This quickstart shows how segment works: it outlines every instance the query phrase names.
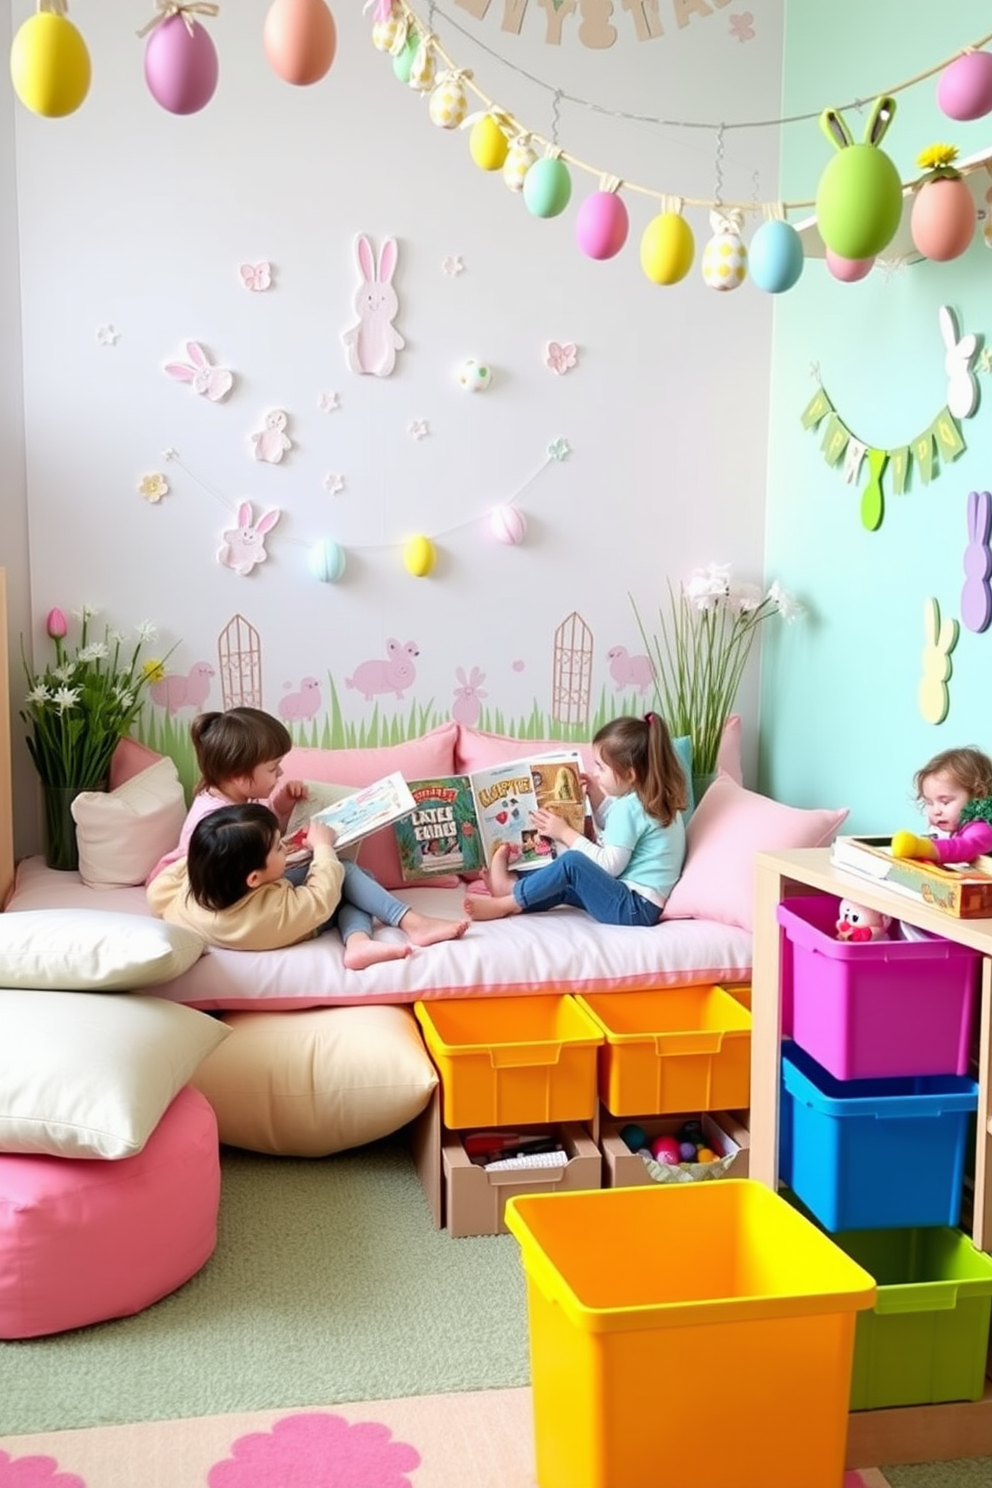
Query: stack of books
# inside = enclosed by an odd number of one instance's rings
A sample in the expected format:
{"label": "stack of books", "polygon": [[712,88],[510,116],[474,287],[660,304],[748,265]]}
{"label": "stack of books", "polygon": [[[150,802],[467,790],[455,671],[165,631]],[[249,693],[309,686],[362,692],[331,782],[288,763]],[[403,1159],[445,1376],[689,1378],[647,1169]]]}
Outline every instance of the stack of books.
{"label": "stack of books", "polygon": [[980,857],[970,864],[945,866],[922,860],[894,858],[890,850],[891,834],[887,837],[840,836],[831,844],[831,862],[836,868],[877,884],[881,884],[906,897],[958,918],[983,918],[992,916],[992,857]]}

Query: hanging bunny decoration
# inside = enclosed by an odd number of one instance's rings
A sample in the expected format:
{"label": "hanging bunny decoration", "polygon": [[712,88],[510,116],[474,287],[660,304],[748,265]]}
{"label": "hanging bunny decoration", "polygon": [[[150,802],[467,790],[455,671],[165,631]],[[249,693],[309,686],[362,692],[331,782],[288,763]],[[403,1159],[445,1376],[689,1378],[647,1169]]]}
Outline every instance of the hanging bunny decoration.
{"label": "hanging bunny decoration", "polygon": [[817,225],[823,242],[834,254],[848,260],[864,260],[879,254],[893,238],[901,220],[903,196],[900,174],[890,157],[878,148],[897,110],[894,98],[882,97],[875,102],[861,144],[855,144],[841,113],[834,109],[825,109],[820,118],[821,128],[838,152],[822,172],[816,194]]}

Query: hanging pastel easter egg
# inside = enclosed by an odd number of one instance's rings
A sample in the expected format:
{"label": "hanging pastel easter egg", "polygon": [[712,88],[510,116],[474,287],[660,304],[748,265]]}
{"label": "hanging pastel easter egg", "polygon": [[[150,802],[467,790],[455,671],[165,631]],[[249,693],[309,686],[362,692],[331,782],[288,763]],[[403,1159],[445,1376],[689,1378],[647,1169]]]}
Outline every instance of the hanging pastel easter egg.
{"label": "hanging pastel easter egg", "polygon": [[460,72],[447,71],[440,76],[431,93],[428,105],[428,111],[432,122],[438,127],[450,130],[459,127],[467,114],[467,99]]}
{"label": "hanging pastel easter egg", "polygon": [[827,247],[825,258],[826,266],[833,277],[841,282],[850,283],[862,280],[871,272],[876,259],[872,256],[861,259],[849,259],[835,253]]}
{"label": "hanging pastel easter egg", "polygon": [[791,224],[779,219],[772,219],[761,224],[753,235],[749,247],[748,262],[752,281],[757,288],[767,293],[777,294],[791,289],[800,278],[804,265],[804,252],[799,234]]}
{"label": "hanging pastel easter egg", "polygon": [[492,375],[492,370],[489,364],[470,358],[463,363],[459,370],[457,379],[460,387],[465,391],[474,392],[480,392],[485,390],[490,386]]}
{"label": "hanging pastel easter egg", "polygon": [[748,254],[741,235],[742,215],[737,210],[715,210],[709,215],[714,234],[705,246],[702,264],[702,278],[709,288],[722,292],[732,291],[741,285],[746,277]]}
{"label": "hanging pastel easter egg", "polygon": [[493,171],[501,169],[507,157],[509,145],[505,131],[491,114],[485,114],[475,122],[470,133],[469,146],[471,157],[479,168],[486,171]]}
{"label": "hanging pastel easter egg", "polygon": [[91,78],[90,57],[81,33],[67,17],[50,11],[40,11],[24,21],[14,36],[10,56],[10,71],[15,92],[26,108],[43,117],[63,117],[77,110],[86,98]]}
{"label": "hanging pastel easter egg", "polygon": [[[372,30],[372,41],[375,48],[381,51],[393,52],[397,44],[398,37],[405,21],[402,10],[390,3],[387,14],[380,19],[375,20]],[[381,9],[377,4],[376,11]]]}
{"label": "hanging pastel easter egg", "polygon": [[402,83],[408,83],[411,75],[413,64],[419,51],[420,43],[419,35],[414,31],[408,35],[405,43],[398,53],[393,56],[392,66],[395,77]]}
{"label": "hanging pastel easter egg", "polygon": [[643,232],[640,245],[640,260],[643,273],[653,282],[660,285],[673,285],[684,278],[692,265],[695,249],[694,239],[690,226],[680,214],[675,212],[663,212],[652,218]]}
{"label": "hanging pastel easter egg", "polygon": [[578,210],[576,221],[576,238],[581,251],[591,258],[600,261],[609,259],[619,253],[627,239],[629,228],[629,218],[625,204],[615,192],[600,190],[593,193],[584,200]]}
{"label": "hanging pastel easter egg", "polygon": [[967,250],[975,233],[977,222],[976,205],[966,181],[959,175],[939,176],[924,182],[915,193],[910,216],[910,227],[913,243],[924,257],[938,261],[948,261],[958,257]]}
{"label": "hanging pastel easter egg", "polygon": [[984,51],[972,51],[962,55],[942,70],[938,81],[936,99],[939,108],[950,118],[961,121],[971,121],[992,112],[992,54]]}
{"label": "hanging pastel easter egg", "polygon": [[535,161],[524,177],[522,192],[525,205],[532,215],[546,219],[552,218],[560,214],[568,204],[571,194],[571,178],[565,163],[559,157],[546,157]]}
{"label": "hanging pastel easter egg", "polygon": [[494,537],[502,544],[514,546],[523,543],[526,533],[526,518],[518,508],[512,505],[505,505],[494,508],[491,512],[489,518],[490,529]]}
{"label": "hanging pastel easter egg", "polygon": [[176,115],[187,115],[200,111],[213,97],[218,81],[218,59],[213,41],[207,30],[191,16],[189,28],[184,16],[177,13],[167,17],[154,27],[147,39],[144,57],[144,76],[151,95],[161,107]]}
{"label": "hanging pastel easter egg", "polygon": [[324,539],[313,543],[308,551],[307,559],[310,573],[322,583],[336,583],[342,578],[346,567],[346,555],[343,549],[331,539]]}
{"label": "hanging pastel easter egg", "polygon": [[433,47],[428,37],[419,37],[417,50],[408,79],[409,86],[420,92],[428,92],[434,87],[436,72],[436,62]]}
{"label": "hanging pastel easter egg", "polygon": [[404,549],[404,563],[411,576],[422,577],[429,575],[435,566],[437,554],[433,543],[427,536],[419,535],[409,539]]}
{"label": "hanging pastel easter egg", "polygon": [[266,58],[274,71],[285,82],[298,86],[311,85],[324,77],[332,65],[336,52],[337,36],[334,18],[324,0],[273,0],[264,22],[263,41]]}
{"label": "hanging pastel easter egg", "polygon": [[530,135],[525,133],[517,136],[510,144],[502,170],[502,174],[505,185],[513,192],[522,192],[525,175],[538,158],[530,143]]}
{"label": "hanging pastel easter egg", "polygon": [[877,255],[890,242],[900,224],[902,209],[902,183],[893,161],[878,147],[895,113],[895,99],[883,97],[876,102],[866,129],[864,143],[855,145],[840,112],[828,108],[821,116],[821,128],[838,151],[822,172],[816,194],[817,225],[825,245],[844,258],[861,259]]}

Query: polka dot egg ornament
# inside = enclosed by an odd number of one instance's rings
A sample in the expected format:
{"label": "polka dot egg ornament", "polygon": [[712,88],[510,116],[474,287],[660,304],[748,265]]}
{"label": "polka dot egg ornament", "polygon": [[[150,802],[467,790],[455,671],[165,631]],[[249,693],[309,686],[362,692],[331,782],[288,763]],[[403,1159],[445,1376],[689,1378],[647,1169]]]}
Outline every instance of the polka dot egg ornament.
{"label": "polka dot egg ornament", "polygon": [[380,51],[395,53],[405,42],[408,25],[405,15],[395,7],[391,7],[389,14],[386,18],[375,22],[372,29],[372,43]]}
{"label": "polka dot egg ornament", "polygon": [[522,192],[526,174],[538,158],[530,142],[531,136],[525,133],[517,136],[511,143],[502,170],[503,180],[508,189],[516,193]]}
{"label": "polka dot egg ornament", "polygon": [[742,214],[735,209],[725,212],[715,211],[710,214],[710,222],[714,235],[705,246],[702,264],[702,277],[707,286],[718,291],[729,291],[737,288],[743,283],[747,273],[747,250],[741,236]]}
{"label": "polka dot egg ornament", "polygon": [[466,117],[468,105],[463,80],[471,75],[460,71],[442,73],[431,93],[428,107],[431,120],[437,127],[450,130],[458,128]]}
{"label": "polka dot egg ornament", "polygon": [[412,64],[408,80],[409,86],[419,92],[426,93],[434,88],[436,77],[436,62],[432,36],[420,36],[417,51]]}

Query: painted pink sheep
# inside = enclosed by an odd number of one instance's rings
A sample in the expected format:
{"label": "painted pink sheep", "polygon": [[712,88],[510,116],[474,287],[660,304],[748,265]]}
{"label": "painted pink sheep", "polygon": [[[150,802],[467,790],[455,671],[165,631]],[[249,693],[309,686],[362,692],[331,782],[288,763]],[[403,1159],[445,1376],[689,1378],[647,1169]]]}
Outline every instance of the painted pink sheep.
{"label": "painted pink sheep", "polygon": [[643,693],[654,684],[655,676],[655,669],[650,657],[645,654],[630,655],[626,647],[616,645],[607,652],[610,672],[616,691],[620,692],[626,687],[634,687]]}
{"label": "painted pink sheep", "polygon": [[278,704],[278,715],[286,721],[306,721],[315,717],[322,705],[322,700],[319,681],[313,676],[305,676],[301,681],[299,691],[287,693]]}
{"label": "painted pink sheep", "polygon": [[395,638],[388,638],[386,647],[388,660],[370,659],[362,662],[357,666],[353,675],[345,678],[347,687],[356,689],[362,693],[366,701],[371,701],[375,694],[393,692],[397,698],[401,698],[414,681],[417,673],[412,660],[420,654],[416,642],[410,641],[403,645]]}
{"label": "painted pink sheep", "polygon": [[186,674],[168,674],[150,685],[149,692],[152,701],[165,709],[170,716],[186,706],[201,712],[210,692],[211,679],[216,675],[214,669],[207,661],[197,661]]}

